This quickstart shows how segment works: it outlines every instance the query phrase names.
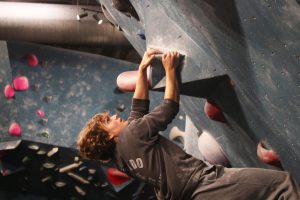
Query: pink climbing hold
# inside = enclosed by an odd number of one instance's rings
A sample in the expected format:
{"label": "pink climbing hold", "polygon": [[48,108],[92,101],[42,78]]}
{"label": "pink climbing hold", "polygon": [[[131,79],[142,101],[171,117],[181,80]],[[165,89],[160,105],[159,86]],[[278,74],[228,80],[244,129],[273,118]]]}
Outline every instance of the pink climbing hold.
{"label": "pink climbing hold", "polygon": [[205,160],[212,164],[218,165],[222,165],[226,167],[230,167],[230,163],[225,154],[222,148],[213,136],[206,132],[203,132],[200,136],[198,140],[198,146],[199,150],[203,156]]}
{"label": "pink climbing hold", "polygon": [[7,84],[4,89],[4,93],[6,98],[13,98],[15,96],[15,92],[13,88],[10,84]]}
{"label": "pink climbing hold", "polygon": [[36,111],[36,113],[40,118],[44,118],[45,114],[46,113],[42,110],[40,109]]}
{"label": "pink climbing hold", "polygon": [[14,89],[17,90],[21,91],[26,90],[29,88],[29,82],[27,78],[28,77],[23,76],[20,76],[16,77],[13,81]]}
{"label": "pink climbing hold", "polygon": [[38,60],[37,56],[35,54],[29,53],[27,56],[27,61],[28,65],[33,66],[31,67],[36,67],[37,66],[39,61]]}
{"label": "pink climbing hold", "polygon": [[[127,71],[122,73],[117,77],[117,78],[116,82],[119,89],[124,92],[134,92],[135,90],[137,80],[138,76],[138,71]],[[147,70],[147,75],[148,83],[150,86],[149,75],[148,71]]]}
{"label": "pink climbing hold", "polygon": [[15,122],[11,123],[11,124],[9,128],[9,133],[12,135],[16,136],[20,136],[21,134],[21,129],[20,125],[16,122]]}

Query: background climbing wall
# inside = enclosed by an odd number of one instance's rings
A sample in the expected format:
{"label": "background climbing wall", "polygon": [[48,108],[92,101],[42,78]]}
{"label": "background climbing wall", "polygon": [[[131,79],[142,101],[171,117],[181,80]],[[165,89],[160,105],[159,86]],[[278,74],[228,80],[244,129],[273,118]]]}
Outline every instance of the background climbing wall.
{"label": "background climbing wall", "polygon": [[10,124],[12,119],[16,117],[16,105],[13,99],[6,99],[4,92],[5,87],[9,84],[11,85],[12,75],[9,58],[8,54],[7,45],[5,41],[0,41],[0,86],[2,90],[0,94],[0,108],[1,112],[0,121],[0,133],[4,133],[5,132],[7,134],[0,134],[0,150],[4,149],[8,149],[12,148],[18,144],[19,138],[16,137],[8,134],[8,130],[9,126],[8,124]]}
{"label": "background climbing wall", "polygon": [[[77,154],[75,142],[79,131],[88,119],[96,113],[106,110],[112,113],[118,113],[122,117],[126,119],[129,113],[130,106],[133,93],[123,93],[116,89],[116,79],[120,72],[137,69],[137,64],[122,61],[102,56],[29,43],[11,42],[3,43],[1,52],[1,67],[1,87],[4,88],[7,83],[11,84],[17,76],[27,76],[29,83],[29,88],[24,91],[15,91],[15,97],[11,99],[6,99],[2,91],[0,98],[1,112],[1,144],[13,139],[18,140],[22,139],[22,143],[14,150],[1,152],[0,156],[1,186],[6,192],[0,193],[0,197],[6,198],[10,197],[15,199],[22,198],[17,192],[23,192],[29,195],[22,197],[39,199],[48,196],[55,198],[94,199],[100,196],[105,199],[133,199],[146,198],[141,192],[150,198],[153,193],[151,189],[147,192],[147,187],[141,187],[140,183],[135,181],[119,185],[109,183],[105,169],[112,167],[111,163],[104,165],[95,162],[83,161],[82,165],[72,170],[72,172],[79,175],[85,179],[90,179],[90,183],[86,184],[74,180],[65,173],[59,173],[58,169],[73,163]],[[21,137],[11,136],[8,132],[9,126],[12,121],[18,122],[21,127]],[[160,103],[163,98],[163,94],[158,92],[150,92],[151,100],[151,109]],[[184,130],[185,117],[182,110],[174,120],[174,124]],[[35,54],[39,60],[38,66],[33,67],[28,64],[27,56],[30,52]],[[58,147],[59,151],[52,157],[45,155],[54,147]],[[61,188],[56,186],[57,181],[64,181],[67,185]],[[82,195],[74,189],[77,184],[86,194]],[[43,165],[50,162],[56,166],[50,169]],[[44,111],[45,115],[41,117],[37,114],[38,109]],[[95,173],[91,176],[88,169],[96,169]],[[163,133],[166,137],[171,128],[171,126]],[[37,145],[39,149],[32,149],[32,145]],[[120,108],[124,107],[124,111]],[[42,196],[32,195],[37,194]]]}
{"label": "background climbing wall", "polygon": [[[89,118],[95,114],[102,111],[108,111],[112,114],[117,113],[126,120],[129,113],[132,93],[122,93],[116,89],[116,77],[122,72],[128,70],[136,70],[137,64],[131,63],[97,55],[95,55],[31,44],[9,42],[8,45],[9,56],[11,61],[12,77],[25,76],[28,78],[30,86],[29,90],[16,92],[14,102],[17,106],[16,118],[12,118],[20,123],[22,130],[22,139],[41,142],[66,147],[76,148],[74,144],[77,138],[79,132]],[[27,64],[26,57],[28,53],[33,53],[37,55],[39,63],[36,67],[32,67]],[[150,102],[152,108],[158,104],[163,97],[161,93],[152,92],[153,101]],[[37,110],[41,110],[45,112],[45,116],[42,118],[37,115]],[[124,111],[117,110],[124,105]]]}
{"label": "background climbing wall", "polygon": [[[97,162],[85,161],[77,157],[77,152],[69,148],[60,147],[56,153],[50,156],[48,154],[54,146],[30,141],[23,141],[15,150],[6,151],[5,155],[1,154],[1,158],[0,195],[0,199],[29,199],[33,200],[48,199],[100,199],[112,200],[125,199],[154,199],[149,197],[153,197],[151,188],[144,187],[140,188],[141,183],[137,181],[131,180],[127,181],[122,179],[123,182],[116,185],[112,183],[111,179],[107,179],[107,169],[112,166],[107,164],[101,165]],[[63,172],[59,172],[67,167],[70,169]],[[77,167],[69,168],[76,163]]]}
{"label": "background climbing wall", "polygon": [[[16,120],[20,122],[22,129],[22,138],[28,140],[33,140],[67,147],[71,147],[76,140],[77,135],[87,120],[95,114],[105,110],[113,113],[117,112],[116,107],[123,104],[127,106],[125,110],[121,115],[125,118],[128,113],[128,106],[130,103],[130,94],[120,93],[115,93],[115,78],[124,68],[133,69],[137,66],[133,64],[115,60],[99,56],[95,56],[77,52],[73,52],[41,46],[35,45],[16,43],[8,43],[9,56],[10,56],[13,77],[22,76],[27,76],[31,87],[26,91],[16,93],[15,102],[18,106],[17,116]],[[35,53],[40,61],[38,67],[32,67],[27,64],[26,57],[28,53]],[[46,114],[42,119],[36,114],[37,110],[43,110]]]}
{"label": "background climbing wall", "polygon": [[[266,141],[279,156],[283,169],[290,171],[296,179],[300,182],[300,175],[298,164],[300,160],[300,141],[298,135],[300,111],[299,103],[300,87],[299,64],[300,34],[299,5],[298,1],[190,1],[178,1],[164,0],[159,2],[149,1],[130,1],[139,16],[139,22],[125,10],[121,9],[117,2],[123,1],[99,0],[106,8],[118,26],[122,28],[124,34],[140,54],[142,54],[141,46],[146,43],[146,47],[155,47],[165,50],[176,49],[185,56],[183,66],[180,70],[181,90],[182,97],[181,102],[183,108],[198,129],[210,133],[220,143],[232,165],[236,167],[272,167],[261,162],[256,155],[258,141]],[[226,123],[215,121],[208,119],[204,112],[204,107],[207,99],[217,104],[223,112],[226,119]],[[162,69],[156,66],[152,68],[153,72],[154,88],[158,90],[164,87],[164,81]]]}

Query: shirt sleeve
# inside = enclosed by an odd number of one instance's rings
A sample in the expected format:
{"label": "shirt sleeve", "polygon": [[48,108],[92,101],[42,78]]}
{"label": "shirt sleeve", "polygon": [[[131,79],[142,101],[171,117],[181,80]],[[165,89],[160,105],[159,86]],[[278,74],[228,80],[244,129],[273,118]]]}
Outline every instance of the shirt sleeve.
{"label": "shirt sleeve", "polygon": [[149,106],[150,102],[149,100],[141,99],[136,99],[134,98],[132,99],[131,110],[128,120],[129,123],[133,120],[141,118],[145,115],[148,114],[149,110]]}
{"label": "shirt sleeve", "polygon": [[162,103],[155,108],[149,113],[145,115],[140,119],[136,120],[134,124],[132,124],[131,128],[135,131],[138,137],[144,138],[148,138],[156,139],[159,131],[164,131],[174,118],[177,114],[179,110],[179,104],[176,102],[172,100],[168,99],[164,99]]}
{"label": "shirt sleeve", "polygon": [[164,99],[162,103],[151,111],[150,113],[145,116],[144,117],[148,124],[149,128],[151,131],[152,132],[164,131],[167,127],[170,122],[171,124],[171,122],[177,114],[179,110],[179,104],[176,102],[172,100],[168,99]]}

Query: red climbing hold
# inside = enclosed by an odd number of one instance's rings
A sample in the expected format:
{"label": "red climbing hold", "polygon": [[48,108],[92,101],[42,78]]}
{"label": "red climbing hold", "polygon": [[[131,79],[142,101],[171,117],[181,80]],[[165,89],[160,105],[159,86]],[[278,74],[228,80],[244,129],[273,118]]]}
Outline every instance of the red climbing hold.
{"label": "red climbing hold", "polygon": [[268,164],[272,165],[277,166],[280,164],[279,157],[275,151],[271,149],[267,149],[263,143],[261,142],[259,142],[257,146],[257,155],[260,160],[265,163]]}
{"label": "red climbing hold", "polygon": [[108,179],[111,183],[115,185],[119,185],[124,183],[130,179],[128,175],[114,168],[108,168],[107,171],[107,175]]}
{"label": "red climbing hold", "polygon": [[35,54],[29,53],[27,56],[27,61],[28,65],[33,66],[31,67],[36,67],[37,66],[39,61],[38,60],[37,56]]}
{"label": "red climbing hold", "polygon": [[7,84],[4,89],[4,93],[6,98],[12,98],[16,95],[15,94],[13,87],[9,84]]}
{"label": "red climbing hold", "polygon": [[21,91],[26,90],[29,88],[29,82],[27,78],[28,77],[23,76],[20,76],[16,77],[13,81],[14,89],[17,90]]}
{"label": "red climbing hold", "polygon": [[207,100],[205,103],[204,107],[204,111],[209,119],[225,123],[226,121],[226,120],[221,110],[214,102]]}
{"label": "red climbing hold", "polygon": [[15,122],[11,123],[11,124],[9,128],[9,133],[12,135],[16,136],[20,136],[21,134],[21,129],[20,125],[16,122]]}
{"label": "red climbing hold", "polygon": [[40,109],[36,111],[36,113],[40,118],[44,118],[45,114],[46,113],[42,110]]}

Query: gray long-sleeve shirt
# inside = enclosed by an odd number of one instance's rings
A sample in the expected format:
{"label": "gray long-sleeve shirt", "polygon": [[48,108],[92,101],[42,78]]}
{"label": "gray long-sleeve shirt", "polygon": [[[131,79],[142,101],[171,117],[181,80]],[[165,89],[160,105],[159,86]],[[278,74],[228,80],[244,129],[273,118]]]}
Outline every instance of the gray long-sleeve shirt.
{"label": "gray long-sleeve shirt", "polygon": [[166,129],[178,112],[179,108],[179,104],[171,100],[165,100],[151,112],[149,114],[149,100],[132,99],[132,105],[131,112],[128,119],[129,123],[123,130],[116,145],[115,155],[115,159],[117,167],[131,176],[139,179],[155,186],[158,199],[189,199],[191,194],[196,187],[203,169],[206,165],[201,161],[187,154],[179,147],[167,139],[157,133]]}

